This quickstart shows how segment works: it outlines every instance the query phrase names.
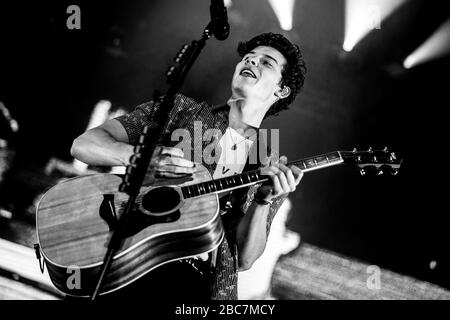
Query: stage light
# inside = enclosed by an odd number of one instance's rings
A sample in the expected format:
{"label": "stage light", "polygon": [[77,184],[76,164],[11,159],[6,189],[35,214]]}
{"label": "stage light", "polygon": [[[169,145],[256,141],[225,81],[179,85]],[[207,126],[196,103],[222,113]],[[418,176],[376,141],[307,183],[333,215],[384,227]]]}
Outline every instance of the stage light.
{"label": "stage light", "polygon": [[282,29],[287,31],[292,30],[293,24],[293,15],[295,0],[268,0],[268,1],[272,8],[279,21],[281,29]]}
{"label": "stage light", "polygon": [[362,39],[371,31],[377,29],[381,29],[381,25],[382,21],[404,2],[407,0],[346,0],[345,7],[345,34],[343,48],[345,51],[350,52],[358,42]]}
{"label": "stage light", "polygon": [[445,22],[420,46],[404,60],[403,65],[407,70],[417,65],[445,56],[446,54],[450,54],[450,19]]}
{"label": "stage light", "polygon": [[432,271],[433,270],[436,268],[437,264],[438,263],[434,260],[432,260],[429,265],[429,267]]}
{"label": "stage light", "polygon": [[226,8],[230,8],[231,7],[233,3],[232,4],[232,0],[224,0],[224,5]]}
{"label": "stage light", "polygon": [[6,219],[8,219],[9,220],[13,218],[13,213],[8,210],[4,209],[0,207],[0,217]]}

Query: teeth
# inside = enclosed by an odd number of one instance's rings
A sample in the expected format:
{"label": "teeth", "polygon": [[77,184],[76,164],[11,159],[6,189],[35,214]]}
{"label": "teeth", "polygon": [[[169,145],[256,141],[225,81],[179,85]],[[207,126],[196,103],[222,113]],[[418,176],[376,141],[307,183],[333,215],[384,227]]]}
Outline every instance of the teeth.
{"label": "teeth", "polygon": [[241,74],[244,75],[248,75],[254,78],[256,78],[256,77],[253,72],[252,72],[249,70],[246,69],[242,71]]}

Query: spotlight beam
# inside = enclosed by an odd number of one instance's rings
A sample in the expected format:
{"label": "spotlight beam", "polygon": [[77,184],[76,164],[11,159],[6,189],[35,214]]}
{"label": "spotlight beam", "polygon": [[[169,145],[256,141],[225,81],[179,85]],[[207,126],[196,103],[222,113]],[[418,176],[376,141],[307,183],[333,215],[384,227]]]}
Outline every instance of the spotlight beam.
{"label": "spotlight beam", "polygon": [[279,21],[281,29],[282,29],[286,31],[292,30],[293,26],[293,12],[294,10],[295,0],[268,0],[268,1],[272,8]]}
{"label": "spotlight beam", "polygon": [[431,36],[420,46],[405,59],[403,64],[405,68],[409,69],[417,65],[425,63],[430,61],[436,59],[440,58],[450,53],[450,19],[449,19],[441,25],[435,33]]}
{"label": "spotlight beam", "polygon": [[406,0],[346,0],[345,5],[345,34],[343,48],[345,51],[350,52],[358,42],[373,30],[380,29],[383,20],[397,9]]}

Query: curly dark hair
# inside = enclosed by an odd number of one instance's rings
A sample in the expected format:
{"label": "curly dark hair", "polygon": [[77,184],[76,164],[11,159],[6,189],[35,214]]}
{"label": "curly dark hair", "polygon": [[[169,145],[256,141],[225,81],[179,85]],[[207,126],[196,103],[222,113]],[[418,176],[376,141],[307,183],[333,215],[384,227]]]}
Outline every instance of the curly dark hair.
{"label": "curly dark hair", "polygon": [[266,114],[266,117],[272,115],[278,115],[279,112],[283,110],[287,110],[297,95],[301,90],[304,84],[306,69],[306,65],[301,53],[299,46],[291,42],[285,37],[283,35],[269,32],[261,34],[245,42],[240,42],[238,46],[237,50],[241,58],[258,46],[269,46],[279,51],[285,58],[287,62],[282,71],[281,87],[286,86],[290,88],[291,92],[289,96],[274,103]]}

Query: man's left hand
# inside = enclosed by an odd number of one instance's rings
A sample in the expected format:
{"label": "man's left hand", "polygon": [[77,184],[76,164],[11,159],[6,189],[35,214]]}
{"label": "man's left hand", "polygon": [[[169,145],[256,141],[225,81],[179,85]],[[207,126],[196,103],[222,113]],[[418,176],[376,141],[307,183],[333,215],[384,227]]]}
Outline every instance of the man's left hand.
{"label": "man's left hand", "polygon": [[270,166],[264,167],[261,171],[263,175],[268,175],[270,178],[270,183],[264,185],[259,188],[258,195],[262,200],[270,201],[279,196],[285,194],[295,191],[297,186],[300,182],[303,176],[302,170],[295,165],[287,166],[287,157],[281,156],[277,164],[271,164]]}

